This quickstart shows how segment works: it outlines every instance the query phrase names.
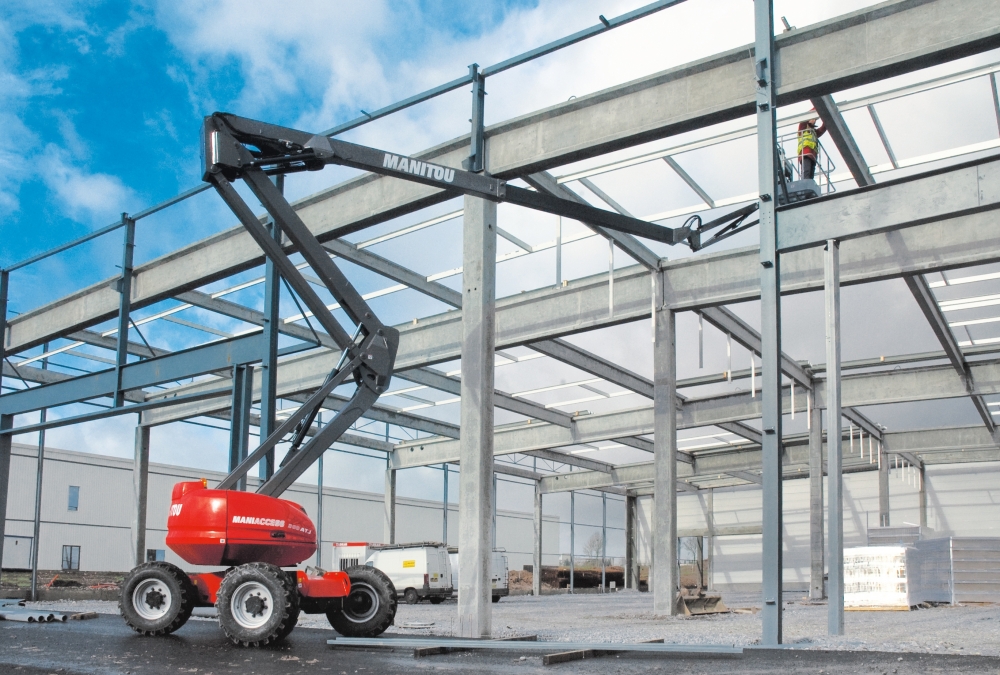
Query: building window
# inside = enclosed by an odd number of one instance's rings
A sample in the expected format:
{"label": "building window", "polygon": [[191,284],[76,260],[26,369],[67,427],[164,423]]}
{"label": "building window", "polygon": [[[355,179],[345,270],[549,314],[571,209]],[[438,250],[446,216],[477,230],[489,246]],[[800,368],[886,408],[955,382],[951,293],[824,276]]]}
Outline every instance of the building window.
{"label": "building window", "polygon": [[64,545],[62,548],[62,570],[67,571],[78,571],[80,563],[80,546]]}
{"label": "building window", "polygon": [[165,550],[159,549],[147,549],[146,556],[147,562],[161,561],[165,561]]}
{"label": "building window", "polygon": [[68,499],[68,511],[77,511],[79,504],[79,493],[80,489],[79,486],[69,486]]}

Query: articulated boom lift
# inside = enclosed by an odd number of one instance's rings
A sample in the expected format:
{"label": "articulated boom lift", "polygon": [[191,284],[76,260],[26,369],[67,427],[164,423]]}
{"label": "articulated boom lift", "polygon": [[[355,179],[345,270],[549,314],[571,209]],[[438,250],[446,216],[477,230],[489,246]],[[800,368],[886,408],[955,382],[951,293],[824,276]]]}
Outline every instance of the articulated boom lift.
{"label": "articulated boom lift", "polygon": [[[730,223],[705,246],[754,224],[742,224],[754,208],[747,207],[704,225],[695,217],[677,230],[519,187],[496,178],[218,112],[204,119],[203,134],[205,165],[204,180],[210,182],[284,278],[339,347],[342,359],[320,387],[213,490],[205,480],[175,484],[168,520],[167,546],[190,564],[229,568],[224,572],[188,574],[168,562],[147,562],[134,568],[124,582],[120,604],[122,616],[135,631],[148,635],[169,634],[184,625],[195,606],[217,605],[222,630],[237,644],[261,646],[289,635],[300,612],[326,613],[333,627],[343,635],[365,637],[378,636],[394,621],[397,592],[385,574],[364,566],[329,573],[315,568],[291,572],[280,569],[295,566],[316,552],[315,526],[299,504],[279,498],[389,387],[399,340],[398,331],[381,323],[268,176],[323,168],[329,164],[340,164],[496,201],[504,201],[671,244],[685,242],[695,250],[702,247],[701,233]],[[343,328],[285,252],[284,236],[302,256],[356,326],[353,336]],[[252,494],[237,489],[247,472],[287,437],[291,447],[277,471]],[[357,386],[353,395],[332,420],[305,440],[326,397],[351,377]],[[283,238],[272,236],[232,185],[241,178],[269,213]]]}

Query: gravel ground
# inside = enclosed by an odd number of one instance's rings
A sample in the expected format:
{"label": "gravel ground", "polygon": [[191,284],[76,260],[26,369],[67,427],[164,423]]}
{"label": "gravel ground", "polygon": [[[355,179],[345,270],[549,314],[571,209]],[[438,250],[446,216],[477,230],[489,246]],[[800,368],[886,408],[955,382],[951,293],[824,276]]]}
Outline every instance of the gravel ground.
{"label": "gravel ground", "polygon": [[[658,617],[653,614],[650,594],[625,591],[608,595],[513,596],[493,605],[494,637],[537,635],[540,640],[563,641],[627,642],[663,638],[667,643],[757,645],[761,631],[760,614],[734,613],[697,617]],[[785,641],[807,649],[821,649],[1000,656],[1000,605],[940,607],[909,612],[847,612],[845,620],[846,636],[826,637],[827,605],[807,605],[786,595],[784,618]],[[399,635],[452,635],[456,619],[456,604],[454,600],[436,606],[425,603],[399,606],[395,625],[387,632]],[[118,614],[117,603],[102,601],[29,602],[28,606],[66,612],[93,611],[104,614]],[[729,608],[748,608],[759,606],[759,596],[746,594],[723,594]],[[330,629],[324,615],[301,615],[299,626]],[[409,623],[434,623],[430,629],[406,628]],[[195,617],[191,620],[211,621],[216,619]]]}

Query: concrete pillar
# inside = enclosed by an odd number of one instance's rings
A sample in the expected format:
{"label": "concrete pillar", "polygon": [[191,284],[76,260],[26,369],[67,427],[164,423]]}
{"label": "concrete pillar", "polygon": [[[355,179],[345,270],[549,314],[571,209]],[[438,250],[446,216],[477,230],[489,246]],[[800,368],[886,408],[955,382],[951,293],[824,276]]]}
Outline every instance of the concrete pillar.
{"label": "concrete pillar", "polygon": [[[12,435],[0,435],[0,561],[3,555],[8,493],[10,470],[12,439]],[[14,415],[0,415],[0,431],[13,428]],[[0,571],[0,577],[2,577],[2,571]]]}
{"label": "concrete pillar", "polygon": [[575,491],[571,491],[570,494],[570,558],[570,568],[569,593],[572,594],[575,592]]}
{"label": "concrete pillar", "polygon": [[658,277],[655,320],[654,369],[654,487],[652,540],[653,546],[651,580],[654,614],[673,615],[677,613],[678,568],[677,563],[677,496],[676,491],[677,469],[677,441],[675,315],[670,309],[663,308],[662,279]]}
{"label": "concrete pillar", "polygon": [[543,503],[543,498],[540,481],[535,481],[534,504],[534,516],[533,520],[534,526],[533,569],[532,591],[534,596],[540,596],[541,592],[542,568],[542,553]]}
{"label": "concrete pillar", "polygon": [[889,483],[889,460],[884,444],[880,444],[879,453],[879,524],[882,528],[890,526],[890,506]]}
{"label": "concrete pillar", "polygon": [[135,431],[134,459],[133,472],[133,518],[132,525],[134,560],[136,566],[146,561],[146,532],[147,510],[148,480],[150,441],[150,427],[139,425]]}
{"label": "concrete pillar", "polygon": [[443,489],[442,512],[442,543],[448,545],[448,526],[449,504],[449,487],[448,483],[449,479],[449,464],[442,464],[443,474]]}
{"label": "concrete pillar", "polygon": [[385,471],[384,496],[384,519],[383,542],[390,545],[395,544],[396,520],[396,470],[388,468]]}
{"label": "concrete pillar", "polygon": [[459,519],[459,540],[460,560],[458,608],[458,633],[459,637],[490,638],[492,631],[490,569],[491,547],[494,402],[495,302],[495,275],[497,211],[496,203],[474,197],[464,197],[462,307],[460,483]]}
{"label": "concrete pillar", "polygon": [[827,412],[828,499],[829,517],[828,526],[829,548],[828,595],[828,631],[830,635],[844,635],[843,540],[842,449],[840,311],[839,278],[839,243],[831,239],[827,244],[825,252],[825,296],[827,376],[826,382]]}
{"label": "concrete pillar", "polygon": [[626,495],[626,531],[625,564],[626,587],[633,590],[639,590],[639,574],[636,545],[636,531],[637,497],[630,495]]}
{"label": "concrete pillar", "polygon": [[824,533],[823,448],[822,410],[814,405],[810,409],[809,452],[810,486],[810,545],[811,567],[809,596],[813,601],[825,598],[825,585],[824,581],[825,569]]}
{"label": "concrete pillar", "polygon": [[919,523],[922,530],[927,529],[927,492],[925,466],[921,465],[918,470],[918,476],[919,482],[918,491]]}

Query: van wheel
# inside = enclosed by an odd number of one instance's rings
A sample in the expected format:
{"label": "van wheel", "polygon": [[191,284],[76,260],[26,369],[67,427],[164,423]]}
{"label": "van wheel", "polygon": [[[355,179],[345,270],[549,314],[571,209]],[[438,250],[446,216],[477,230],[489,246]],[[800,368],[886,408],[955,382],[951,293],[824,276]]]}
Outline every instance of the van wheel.
{"label": "van wheel", "polygon": [[501,596],[497,595],[493,595],[492,598],[492,602],[495,603],[499,603],[501,599]]}
{"label": "van wheel", "polygon": [[403,597],[405,603],[409,605],[414,605],[419,603],[420,599],[415,589],[410,588],[405,590]]}
{"label": "van wheel", "polygon": [[152,636],[170,634],[183,626],[190,617],[194,606],[196,591],[188,575],[175,565],[164,562],[148,562],[135,567],[127,576],[123,584],[119,602],[119,610],[127,625],[139,634]]}
{"label": "van wheel", "polygon": [[444,601],[444,597],[435,596],[431,596],[433,597],[428,598],[431,604],[436,605],[440,604]]}
{"label": "van wheel", "polygon": [[289,580],[289,575],[276,566],[268,563],[249,563],[237,567],[227,573],[220,586],[217,597],[217,605],[220,624],[228,638],[235,644],[245,646],[262,646],[286,637],[294,627],[299,613],[299,599],[296,587]]}
{"label": "van wheel", "polygon": [[331,625],[337,632],[346,637],[375,637],[381,634],[393,623],[397,608],[396,590],[389,577],[375,567],[355,566],[346,570],[351,582],[350,593],[344,600],[342,609],[329,610],[326,614]]}

